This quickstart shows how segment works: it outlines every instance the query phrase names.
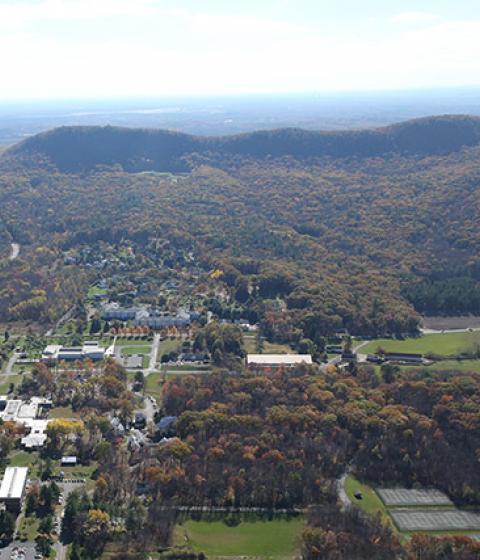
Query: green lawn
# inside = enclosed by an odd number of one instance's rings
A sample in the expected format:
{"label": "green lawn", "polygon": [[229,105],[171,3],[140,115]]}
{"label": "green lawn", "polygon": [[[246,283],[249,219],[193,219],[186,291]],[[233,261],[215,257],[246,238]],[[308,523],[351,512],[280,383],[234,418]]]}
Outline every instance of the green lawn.
{"label": "green lawn", "polygon": [[132,346],[128,345],[130,346],[121,346],[121,351],[123,355],[132,356],[130,355],[143,354],[150,354],[151,350],[151,346],[147,345],[138,345]]}
{"label": "green lawn", "polygon": [[21,540],[34,541],[38,533],[39,524],[41,520],[36,517],[23,517],[20,523],[19,530],[19,536]]}
{"label": "green lawn", "polygon": [[154,396],[158,400],[160,400],[162,395],[162,384],[158,384],[164,374],[156,373],[152,373],[145,378],[145,394]]}
{"label": "green lawn", "polygon": [[225,556],[277,557],[291,558],[299,551],[301,533],[304,526],[304,521],[302,517],[295,517],[290,520],[284,519],[249,521],[243,521],[235,527],[230,527],[221,521],[187,521],[177,528],[177,545],[188,544],[197,552],[204,552],[208,557]]}
{"label": "green lawn", "polygon": [[167,339],[161,341],[159,345],[159,347],[158,358],[159,358],[164,354],[174,351],[178,350],[181,344],[179,340],[167,338]]}
{"label": "green lawn", "polygon": [[77,465],[73,467],[69,467],[61,466],[60,461],[57,461],[53,468],[54,475],[58,476],[61,471],[63,471],[65,475],[65,478],[80,478],[91,479],[92,474],[95,472],[98,467],[98,462],[92,460],[89,465]]}
{"label": "green lawn", "polygon": [[126,338],[118,338],[117,341],[116,346],[119,347],[147,346],[151,346],[151,341],[147,338],[142,339]]}
{"label": "green lawn", "polygon": [[208,372],[211,369],[209,365],[205,364],[184,364],[180,365],[166,365],[168,366],[163,365],[161,369],[166,369],[167,372],[172,373],[179,371],[204,371]]}
{"label": "green lawn", "polygon": [[382,339],[373,340],[361,349],[359,353],[375,353],[379,347],[389,352],[406,352],[426,354],[431,353],[444,356],[448,356],[467,351],[473,351],[478,344],[480,347],[480,332],[431,334],[415,338],[409,338],[404,340]]}
{"label": "green lawn", "polygon": [[0,375],[0,394],[3,395],[7,394],[11,383],[13,383],[15,386],[20,384],[23,378],[23,374],[15,374],[13,375]]}
{"label": "green lawn", "polygon": [[[263,349],[262,353],[267,354],[285,354],[294,352],[290,346],[286,344],[274,343],[264,340],[263,343]],[[251,336],[248,335],[243,337],[245,351],[248,353],[257,353],[256,339],[255,335]]]}
{"label": "green lawn", "polygon": [[38,452],[14,451],[9,457],[9,466],[16,467],[24,467],[33,464],[37,461],[38,457]]}
{"label": "green lawn", "polygon": [[[390,518],[384,505],[374,490],[369,486],[360,482],[355,478],[350,475],[346,477],[345,486],[345,491],[350,501],[364,511],[365,513],[374,515],[379,513],[384,521],[390,521]],[[357,500],[354,496],[355,491],[360,491],[363,496],[362,500]]]}
{"label": "green lawn", "polygon": [[79,414],[75,412],[70,408],[72,407],[54,407],[50,412],[49,417],[52,418],[61,418],[66,419],[79,418]]}

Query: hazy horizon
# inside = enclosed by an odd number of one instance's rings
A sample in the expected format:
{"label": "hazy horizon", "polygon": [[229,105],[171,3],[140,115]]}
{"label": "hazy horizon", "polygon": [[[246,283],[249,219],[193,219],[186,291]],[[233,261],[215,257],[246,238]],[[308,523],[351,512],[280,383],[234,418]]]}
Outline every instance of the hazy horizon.
{"label": "hazy horizon", "polygon": [[108,125],[170,129],[193,134],[210,135],[241,133],[259,129],[294,127],[310,129],[353,129],[377,127],[416,118],[444,114],[463,114],[480,115],[480,87],[379,92],[356,92],[329,94],[323,93],[196,96],[185,97],[179,96],[98,99],[84,100],[77,99],[0,102],[0,144],[10,144],[36,133],[64,125]]}
{"label": "hazy horizon", "polygon": [[330,93],[475,86],[480,84],[480,5],[470,0],[460,0],[454,4],[446,0],[396,0],[386,3],[382,0],[339,0],[335,3],[310,0],[266,0],[260,3],[249,0],[225,3],[218,0],[206,0],[200,5],[192,0],[101,0],[0,0],[0,47],[3,53],[1,100],[38,99],[183,96],[311,92]]}

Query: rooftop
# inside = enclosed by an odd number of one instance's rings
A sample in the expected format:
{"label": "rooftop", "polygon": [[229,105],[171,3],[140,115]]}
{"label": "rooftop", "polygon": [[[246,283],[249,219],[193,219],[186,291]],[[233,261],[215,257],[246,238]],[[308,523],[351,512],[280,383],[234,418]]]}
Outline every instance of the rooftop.
{"label": "rooftop", "polygon": [[15,498],[21,499],[26,482],[28,471],[28,467],[7,467],[0,487],[0,500]]}
{"label": "rooftop", "polygon": [[312,360],[311,355],[307,354],[247,354],[247,364],[268,365],[295,365],[303,363],[308,364],[312,364]]}

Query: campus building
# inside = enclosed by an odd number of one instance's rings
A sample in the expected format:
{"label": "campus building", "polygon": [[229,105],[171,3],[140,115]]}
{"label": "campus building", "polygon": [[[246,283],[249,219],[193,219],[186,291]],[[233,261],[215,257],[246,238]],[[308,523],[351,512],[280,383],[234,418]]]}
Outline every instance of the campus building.
{"label": "campus building", "polygon": [[48,365],[55,365],[61,361],[69,362],[88,359],[92,361],[100,361],[104,359],[106,354],[106,349],[99,346],[98,342],[88,342],[84,342],[83,347],[65,347],[61,345],[48,345],[45,349],[40,360]]}
{"label": "campus building", "polygon": [[247,366],[252,367],[279,368],[277,367],[293,367],[302,364],[312,364],[312,357],[308,354],[248,354],[246,360]]}
{"label": "campus building", "polygon": [[4,504],[7,511],[17,514],[21,511],[22,503],[25,492],[27,480],[28,468],[26,467],[7,467],[4,474],[0,487],[0,503]]}

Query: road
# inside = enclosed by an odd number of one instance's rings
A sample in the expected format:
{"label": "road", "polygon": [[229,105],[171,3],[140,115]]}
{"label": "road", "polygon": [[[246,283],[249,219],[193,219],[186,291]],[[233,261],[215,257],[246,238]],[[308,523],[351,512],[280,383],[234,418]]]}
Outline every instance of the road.
{"label": "road", "polygon": [[12,355],[9,359],[5,369],[2,373],[5,375],[12,375],[14,374],[13,369],[15,363],[18,357],[18,354],[14,351]]}
{"label": "road", "polygon": [[338,497],[341,502],[343,511],[351,507],[351,502],[348,497],[345,490],[345,482],[349,472],[345,472],[337,481],[337,493]]}
{"label": "road", "polygon": [[419,328],[420,332],[424,335],[435,334],[462,333],[471,332],[476,332],[480,331],[480,327],[475,327],[471,328],[448,329],[439,330],[437,329],[429,329]]}
{"label": "road", "polygon": [[159,349],[160,341],[160,334],[156,333],[154,336],[151,350],[149,364],[148,368],[144,371],[144,375],[147,376],[152,372],[156,371],[157,358]]}
{"label": "road", "polygon": [[16,243],[11,243],[11,254],[9,258],[11,260],[13,260],[17,258],[19,254],[20,250],[20,244]]}

